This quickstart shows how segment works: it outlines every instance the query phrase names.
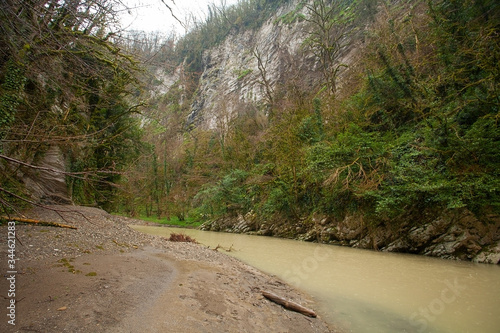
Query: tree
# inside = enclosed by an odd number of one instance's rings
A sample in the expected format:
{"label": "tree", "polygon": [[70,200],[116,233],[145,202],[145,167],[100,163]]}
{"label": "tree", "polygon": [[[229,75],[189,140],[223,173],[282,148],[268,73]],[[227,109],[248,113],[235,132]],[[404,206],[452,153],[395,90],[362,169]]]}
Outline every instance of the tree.
{"label": "tree", "polygon": [[[104,203],[115,187],[110,184],[116,181],[127,160],[133,157],[138,148],[137,142],[139,135],[136,121],[132,115],[137,112],[138,107],[126,101],[131,85],[135,84],[136,62],[113,42],[119,38],[118,24],[114,7],[119,3],[113,0],[32,0],[28,1],[5,0],[0,11],[0,116],[0,148],[2,152],[0,170],[1,185],[0,198],[3,209],[16,207],[11,203],[15,197],[30,201],[28,193],[22,190],[22,182],[18,176],[28,169],[36,167],[50,146],[59,147],[70,165],[70,170],[55,170],[60,174],[73,177],[72,190],[83,187],[75,199]],[[96,197],[99,190],[103,190],[108,193]]]}
{"label": "tree", "polygon": [[257,62],[259,73],[260,78],[258,82],[264,89],[265,93],[264,97],[268,108],[272,115],[272,109],[274,106],[274,90],[270,81],[268,77],[267,68],[270,61],[269,56],[265,59],[263,58],[262,53],[258,48],[253,49],[253,54]]}
{"label": "tree", "polygon": [[339,62],[343,52],[349,44],[348,34],[353,34],[353,30],[352,23],[355,17],[356,11],[356,1],[346,0],[314,0],[312,3],[305,5],[310,14],[303,19],[310,23],[311,28],[309,36],[305,42],[306,47],[311,50],[321,67],[324,86],[331,96],[335,96],[337,89],[337,79],[342,68],[347,66],[343,63]]}

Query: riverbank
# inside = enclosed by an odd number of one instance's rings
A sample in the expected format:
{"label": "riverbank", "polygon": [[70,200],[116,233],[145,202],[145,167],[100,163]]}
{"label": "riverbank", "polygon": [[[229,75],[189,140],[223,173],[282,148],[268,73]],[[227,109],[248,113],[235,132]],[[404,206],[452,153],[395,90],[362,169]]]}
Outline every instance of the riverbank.
{"label": "riverbank", "polygon": [[[266,290],[311,308],[315,305],[308,297],[272,276],[267,275],[226,255],[197,244],[168,242],[162,238],[142,234],[129,228],[128,224],[137,223],[136,220],[110,215],[99,209],[69,206],[53,206],[51,210],[36,208],[27,217],[72,225],[78,230],[36,225],[16,225],[15,297],[7,296],[12,280],[2,279],[0,285],[2,291],[1,308],[6,309],[15,298],[15,326],[8,324],[9,318],[4,315],[0,327],[2,332],[181,332],[337,332],[319,318],[311,318],[287,310],[263,298],[261,291]],[[7,241],[0,244],[2,256],[2,274],[7,276]],[[3,239],[7,239],[7,225],[0,228]]]}
{"label": "riverbank", "polygon": [[427,215],[423,214],[420,219],[409,216],[402,216],[389,222],[380,221],[377,227],[366,221],[363,215],[348,215],[343,218],[337,218],[330,216],[315,216],[308,220],[286,220],[264,221],[250,212],[246,216],[228,217],[204,223],[200,228],[201,230],[262,235],[285,238],[388,252],[416,254],[445,259],[469,261],[488,264],[500,264],[500,216],[493,214],[484,216],[480,219],[467,209],[448,210]]}

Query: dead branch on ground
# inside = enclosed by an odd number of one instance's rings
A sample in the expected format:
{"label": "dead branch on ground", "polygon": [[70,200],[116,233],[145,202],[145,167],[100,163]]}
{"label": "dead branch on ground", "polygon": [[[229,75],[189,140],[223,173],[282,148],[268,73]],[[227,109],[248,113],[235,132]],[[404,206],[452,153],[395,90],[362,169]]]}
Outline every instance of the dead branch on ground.
{"label": "dead branch on ground", "polygon": [[78,228],[70,225],[62,224],[54,222],[44,221],[32,219],[13,217],[2,216],[0,219],[10,221],[14,221],[23,223],[40,225],[47,226],[59,227],[62,228],[76,229]]}
{"label": "dead branch on ground", "polygon": [[296,303],[285,299],[270,292],[262,291],[262,295],[266,298],[280,305],[289,310],[291,310],[313,318],[317,317],[316,313],[312,310],[304,307],[299,304]]}

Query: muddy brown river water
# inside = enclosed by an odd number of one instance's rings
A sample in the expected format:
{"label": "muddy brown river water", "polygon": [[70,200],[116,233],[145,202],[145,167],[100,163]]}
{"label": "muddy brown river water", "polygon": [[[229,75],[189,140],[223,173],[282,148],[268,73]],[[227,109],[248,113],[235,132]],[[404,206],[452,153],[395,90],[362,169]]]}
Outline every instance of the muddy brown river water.
{"label": "muddy brown river water", "polygon": [[452,261],[421,256],[378,252],[276,238],[163,227],[133,226],[136,230],[150,234],[166,236],[173,232],[187,234],[202,244],[214,248],[219,245],[221,251],[231,249],[228,254],[269,274],[276,275],[288,283],[306,292],[315,298],[320,316],[346,332],[365,333],[419,332],[442,333],[500,333],[500,266]]}

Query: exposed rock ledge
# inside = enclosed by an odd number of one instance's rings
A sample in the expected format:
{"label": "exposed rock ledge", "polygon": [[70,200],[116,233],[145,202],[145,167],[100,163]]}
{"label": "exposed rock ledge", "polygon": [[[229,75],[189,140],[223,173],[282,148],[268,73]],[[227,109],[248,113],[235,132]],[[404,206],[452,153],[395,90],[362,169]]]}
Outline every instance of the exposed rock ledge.
{"label": "exposed rock ledge", "polygon": [[385,224],[374,227],[366,223],[362,216],[348,216],[340,221],[324,217],[316,217],[309,221],[301,221],[294,223],[285,223],[281,222],[269,223],[258,221],[253,214],[230,218],[226,218],[206,223],[200,228],[206,230],[265,235],[349,246],[357,248],[372,249],[391,252],[412,253],[449,259],[473,261],[479,263],[500,264],[500,217],[496,215],[491,215],[484,221],[480,221],[469,210],[462,210],[458,212],[445,212],[427,222],[399,224],[395,225]]}

